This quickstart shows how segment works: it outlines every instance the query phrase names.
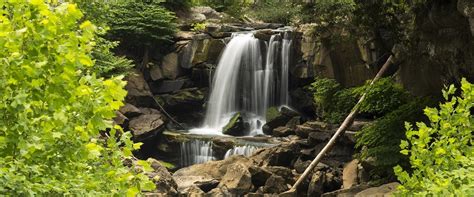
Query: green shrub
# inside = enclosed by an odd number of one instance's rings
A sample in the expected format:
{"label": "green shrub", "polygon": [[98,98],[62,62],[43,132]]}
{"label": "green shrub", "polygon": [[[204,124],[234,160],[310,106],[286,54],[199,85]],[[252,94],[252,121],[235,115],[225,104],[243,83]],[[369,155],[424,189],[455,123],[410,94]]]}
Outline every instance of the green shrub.
{"label": "green shrub", "polygon": [[[132,157],[131,152],[141,144],[133,144],[128,133],[118,135],[121,130],[120,126],[114,126],[111,120],[122,105],[126,92],[123,88],[126,83],[119,78],[105,80],[89,74],[94,62],[89,55],[94,46],[95,26],[89,21],[79,22],[83,15],[74,4],[63,3],[58,5],[47,4],[42,0],[0,2],[0,71],[0,161],[0,194],[15,196],[132,196],[142,190],[152,190],[155,186],[144,174],[135,172],[124,166],[121,160]],[[101,137],[100,133],[107,130],[112,137]]]}
{"label": "green shrub", "polygon": [[405,167],[409,166],[407,157],[401,154],[399,145],[401,140],[406,139],[405,135],[404,122],[413,122],[418,121],[421,119],[423,108],[429,103],[424,99],[414,99],[414,100],[406,104],[378,119],[373,123],[364,127],[356,136],[357,137],[356,148],[362,151],[358,155],[359,160],[368,160],[373,157],[375,167],[370,173],[373,177],[373,179],[385,178],[386,179],[393,179],[393,167],[397,165]]}
{"label": "green shrub", "polygon": [[340,123],[345,117],[356,103],[356,99],[354,94],[352,93],[352,89],[343,89],[339,83],[333,79],[321,78],[316,78],[314,82],[311,84],[310,89],[313,93],[313,97],[314,103],[316,110],[317,115],[327,122],[334,123]]}
{"label": "green shrub", "polygon": [[378,80],[373,86],[369,88],[370,80],[363,86],[355,88],[353,91],[357,96],[357,97],[361,97],[364,93],[367,93],[365,101],[361,105],[359,109],[361,113],[368,113],[376,115],[382,115],[397,109],[400,106],[408,102],[410,97],[407,91],[399,84],[395,83],[393,79],[389,77],[390,78],[383,78]]}
{"label": "green shrub", "polygon": [[269,1],[253,7],[250,12],[250,16],[265,22],[275,23],[290,24],[294,16],[300,12],[301,6],[293,3],[273,1]]}
{"label": "green shrub", "polygon": [[160,5],[159,1],[154,1],[140,0],[138,1],[128,1],[124,3],[120,3],[111,8],[110,14],[107,23],[110,27],[108,34],[111,39],[120,41],[120,44],[147,49],[153,46],[159,46],[165,44],[171,43],[171,40],[176,30],[176,25],[174,22],[175,17],[173,13],[167,10]]}
{"label": "green shrub", "polygon": [[406,134],[407,140],[401,142],[400,146],[402,150],[401,153],[409,156],[411,167],[410,172],[404,171],[401,166],[395,167],[395,172],[402,184],[400,191],[401,195],[406,196],[470,196],[474,195],[474,150],[472,146],[474,141],[473,133],[474,129],[474,118],[472,112],[474,108],[474,85],[463,79],[461,83],[462,94],[458,97],[452,96],[457,89],[452,85],[442,94],[447,101],[439,106],[439,109],[435,108],[427,108],[423,111],[430,121],[428,125],[422,122],[418,122],[415,129],[410,123],[406,124]]}

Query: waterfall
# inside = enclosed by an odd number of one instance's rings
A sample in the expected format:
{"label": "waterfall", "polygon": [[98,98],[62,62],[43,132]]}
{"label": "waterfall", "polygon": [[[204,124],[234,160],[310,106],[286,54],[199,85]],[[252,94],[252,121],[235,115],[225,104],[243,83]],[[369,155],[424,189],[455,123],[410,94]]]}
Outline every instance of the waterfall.
{"label": "waterfall", "polygon": [[245,145],[243,146],[238,146],[228,150],[225,155],[224,158],[225,159],[231,156],[236,155],[250,156],[256,151],[260,148],[255,146],[249,145]]}
{"label": "waterfall", "polygon": [[289,76],[290,53],[292,42],[289,32],[285,32],[283,41],[282,42],[282,56],[281,54],[282,62],[281,78],[280,99],[281,105],[288,105],[289,103],[289,84],[288,80]]}
{"label": "waterfall", "polygon": [[208,141],[198,140],[190,140],[192,141],[182,142],[181,144],[181,148],[180,152],[181,156],[181,165],[182,167],[189,166],[195,164],[204,163],[208,161],[209,161],[217,159],[213,156],[212,146],[212,142]]}
{"label": "waterfall", "polygon": [[[228,122],[236,112],[241,112],[243,118],[248,127],[247,134],[252,135],[263,134],[262,127],[265,123],[266,112],[268,108],[277,104],[287,104],[288,102],[288,79],[289,53],[291,45],[291,41],[286,33],[281,45],[281,36],[278,34],[272,36],[266,47],[266,54],[262,54],[261,41],[255,38],[252,33],[234,33],[222,54],[217,67],[214,73],[211,88],[211,93],[207,105],[207,109],[204,122],[201,128],[191,130],[191,133],[217,135],[222,135],[221,130]],[[281,84],[277,84],[277,79],[278,69],[277,64],[280,59],[282,60],[281,77]],[[281,90],[279,91],[275,90],[278,86]],[[276,101],[280,98],[280,103]],[[279,98],[275,95],[280,94]],[[265,65],[262,64],[265,59]]]}

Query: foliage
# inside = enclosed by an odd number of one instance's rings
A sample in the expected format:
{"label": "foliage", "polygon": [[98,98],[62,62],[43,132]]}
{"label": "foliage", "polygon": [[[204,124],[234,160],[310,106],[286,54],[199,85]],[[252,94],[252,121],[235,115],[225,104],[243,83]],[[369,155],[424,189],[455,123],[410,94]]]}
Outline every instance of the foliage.
{"label": "foliage", "polygon": [[202,32],[206,29],[207,23],[194,23],[193,26],[192,31],[198,32]]}
{"label": "foliage", "polygon": [[418,122],[415,129],[411,124],[406,123],[406,141],[402,141],[400,145],[402,154],[408,155],[413,172],[411,173],[405,171],[399,166],[395,167],[395,172],[402,184],[400,191],[402,195],[419,196],[471,196],[474,192],[474,153],[473,144],[474,118],[472,114],[474,106],[474,85],[463,79],[461,83],[461,97],[452,96],[457,89],[452,85],[442,93],[447,102],[440,104],[439,109],[435,108],[427,108],[423,111],[430,121],[428,125],[422,122]]}
{"label": "foliage", "polygon": [[316,111],[320,117],[327,121],[331,123],[339,123],[352,108],[356,104],[356,99],[353,94],[351,89],[343,89],[339,83],[333,79],[320,78],[316,78],[315,81],[311,84],[310,89],[313,93],[313,97]]}
{"label": "foliage", "polygon": [[124,57],[117,56],[111,51],[118,46],[118,42],[114,42],[106,39],[104,36],[108,29],[107,23],[111,9],[115,5],[119,3],[123,3],[125,0],[110,2],[103,1],[97,0],[76,0],[73,2],[77,3],[78,7],[84,12],[84,16],[82,20],[88,20],[92,22],[98,26],[98,31],[96,31],[96,35],[95,40],[97,43],[92,52],[92,57],[96,60],[93,69],[92,69],[98,76],[107,77],[122,75],[126,75],[130,69],[134,67],[133,61],[129,60]]}
{"label": "foliage", "polygon": [[370,172],[374,179],[383,177],[388,178],[393,177],[393,167],[397,165],[406,167],[409,166],[407,157],[399,153],[400,151],[399,145],[401,140],[405,140],[404,122],[414,122],[421,119],[423,109],[427,104],[427,100],[423,99],[414,99],[414,100],[406,104],[378,119],[373,123],[364,127],[361,131],[357,133],[357,138],[356,147],[362,151],[358,156],[360,160],[370,160],[370,158],[374,158],[374,169]]}
{"label": "foliage", "polygon": [[292,20],[293,16],[297,15],[301,11],[301,6],[299,5],[288,2],[270,1],[252,7],[250,14],[251,16],[263,21],[267,22],[276,23],[289,24]]}
{"label": "foliage", "polygon": [[113,39],[118,40],[122,43],[130,46],[147,47],[154,45],[162,45],[170,42],[176,30],[176,24],[173,22],[175,18],[174,13],[167,10],[160,5],[160,1],[154,1],[141,0],[137,1],[130,1],[116,5],[112,9],[107,23],[110,27],[108,34]]}
{"label": "foliage", "polygon": [[[0,46],[0,82],[2,86],[0,90],[0,193],[15,196],[56,196],[63,195],[92,196],[117,195],[122,196],[133,196],[140,191],[153,189],[154,185],[144,174],[135,172],[123,166],[122,159],[132,157],[132,150],[139,148],[140,144],[133,144],[130,139],[131,133],[123,133],[120,127],[114,126],[111,120],[121,105],[127,91],[123,89],[125,82],[116,77],[105,80],[97,77],[89,72],[95,62],[89,57],[93,47],[96,27],[89,21],[79,22],[83,15],[74,4],[65,3],[57,4],[48,4],[41,0],[0,2]],[[100,132],[107,130],[109,134],[103,133],[101,138]]]}
{"label": "foliage", "polygon": [[409,96],[408,92],[405,91],[401,85],[394,82],[392,78],[381,78],[376,82],[369,89],[370,81],[369,81],[363,86],[355,88],[353,91],[359,98],[365,93],[367,93],[365,101],[361,103],[359,111],[362,113],[369,113],[377,115],[382,115],[397,109],[400,106],[408,102]]}

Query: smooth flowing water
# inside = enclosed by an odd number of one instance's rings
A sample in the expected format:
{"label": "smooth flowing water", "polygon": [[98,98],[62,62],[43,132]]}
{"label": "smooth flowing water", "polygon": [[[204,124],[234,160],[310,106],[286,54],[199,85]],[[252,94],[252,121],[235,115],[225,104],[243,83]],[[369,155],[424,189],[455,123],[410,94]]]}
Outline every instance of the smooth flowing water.
{"label": "smooth flowing water", "polygon": [[279,34],[273,35],[269,42],[264,42],[254,37],[252,33],[235,33],[223,52],[213,77],[210,96],[208,101],[206,114],[204,122],[201,128],[191,130],[192,133],[210,135],[222,135],[222,129],[236,112],[240,112],[244,120],[248,125],[248,135],[254,135],[263,134],[262,127],[265,123],[266,112],[269,107],[282,104],[286,105],[289,101],[288,90],[288,77],[289,59],[291,44],[291,40],[286,32],[283,40]]}
{"label": "smooth flowing water", "polygon": [[234,148],[227,151],[224,157],[224,159],[225,159],[231,156],[236,155],[250,156],[256,151],[260,148],[255,146],[250,145],[246,145],[244,146],[240,146],[234,147]]}
{"label": "smooth flowing water", "polygon": [[212,142],[208,141],[198,140],[190,140],[192,141],[182,142],[181,144],[181,148],[180,152],[181,158],[181,165],[182,167],[189,166],[195,164],[204,163],[208,161],[211,161],[216,159],[213,154],[212,146]]}

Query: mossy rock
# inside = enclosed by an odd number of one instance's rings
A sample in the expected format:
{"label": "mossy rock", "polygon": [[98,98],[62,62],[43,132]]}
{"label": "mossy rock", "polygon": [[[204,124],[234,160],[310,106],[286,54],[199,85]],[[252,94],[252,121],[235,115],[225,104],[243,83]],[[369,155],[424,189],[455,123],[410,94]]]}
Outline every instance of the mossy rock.
{"label": "mossy rock", "polygon": [[224,126],[223,130],[223,134],[235,136],[243,136],[245,128],[244,123],[242,118],[241,113],[237,112],[239,113],[235,113],[226,126]]}

